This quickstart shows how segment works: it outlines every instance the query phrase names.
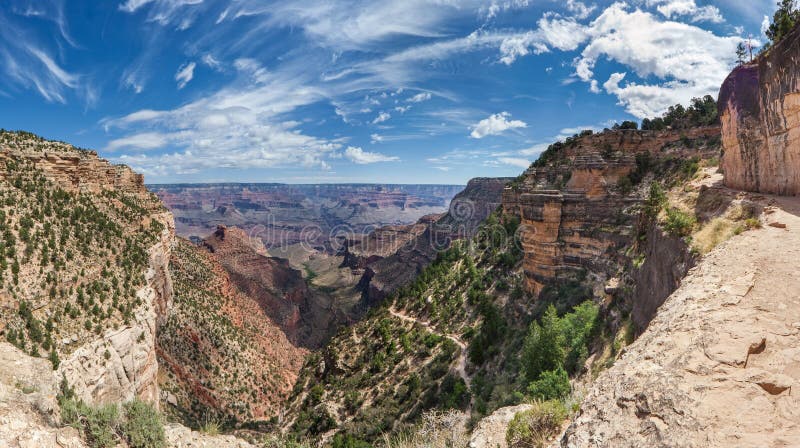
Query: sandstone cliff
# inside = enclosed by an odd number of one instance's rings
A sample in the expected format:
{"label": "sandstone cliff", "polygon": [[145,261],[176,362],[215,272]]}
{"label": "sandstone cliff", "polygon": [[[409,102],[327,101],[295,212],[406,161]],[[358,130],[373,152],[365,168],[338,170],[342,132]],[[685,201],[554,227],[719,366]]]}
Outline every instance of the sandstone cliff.
{"label": "sandstone cliff", "polygon": [[718,104],[722,128],[724,151],[722,166],[725,173],[725,185],[732,188],[769,193],[795,195],[800,194],[800,26],[791,32],[782,40],[752,62],[738,67],[730,74],[721,87]]}
{"label": "sandstone cliff", "polygon": [[[638,327],[643,328],[661,302],[676,287],[681,276],[691,265],[688,248],[679,238],[669,238],[656,228],[640,221],[640,211],[647,194],[648,178],[672,176],[694,157],[695,163],[702,158],[712,158],[718,151],[719,127],[703,127],[680,131],[646,131],[624,130],[581,135],[550,147],[543,157],[503,192],[503,212],[521,218],[518,234],[524,254],[523,264],[526,289],[535,296],[556,294],[559,287],[585,285],[584,296],[623,295],[623,289],[630,290],[624,298],[630,304]],[[661,257],[646,257],[649,263],[644,270],[634,270],[633,277],[624,274],[636,253],[654,249],[640,248],[640,241],[673,246],[671,264],[653,264]],[[639,281],[649,271],[663,284],[653,289]],[[677,274],[661,281],[662,268],[677,269]],[[649,233],[650,238],[638,238],[640,234]]]}

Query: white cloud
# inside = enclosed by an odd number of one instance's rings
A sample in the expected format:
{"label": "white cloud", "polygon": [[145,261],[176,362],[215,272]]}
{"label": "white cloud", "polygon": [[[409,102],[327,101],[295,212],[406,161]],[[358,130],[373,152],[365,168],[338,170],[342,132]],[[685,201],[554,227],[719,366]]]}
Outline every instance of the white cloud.
{"label": "white cloud", "polygon": [[761,33],[762,36],[766,36],[767,31],[768,31],[771,24],[771,19],[767,16],[765,15],[762,20],[760,29]]}
{"label": "white cloud", "polygon": [[575,49],[587,38],[584,27],[572,18],[565,18],[552,14],[547,14],[538,21],[539,29],[506,37],[500,45],[500,62],[510,66],[517,58],[533,54],[539,54],[547,52],[552,48],[564,51],[571,51]]}
{"label": "white cloud", "polygon": [[607,92],[616,96],[629,113],[641,118],[661,114],[668,106],[687,101],[691,97],[715,93],[729,72],[736,45],[742,40],[738,37],[732,36],[721,37],[698,27],[673,21],[660,21],[648,13],[640,10],[628,11],[626,4],[616,3],[607,9],[584,30],[590,39],[574,62],[576,75],[583,81],[590,83],[595,79],[594,66],[602,56],[628,67],[642,79],[653,77],[660,79],[660,83],[649,84],[645,82],[621,85],[625,73],[616,73],[604,83]]}
{"label": "white cloud", "polygon": [[[230,5],[228,12],[221,20],[230,21],[243,16],[257,16],[263,23],[262,29],[288,26],[302,29],[311,39],[320,45],[342,51],[373,49],[390,39],[399,36],[408,36],[434,38],[445,34],[445,22],[458,17],[470,17],[486,0],[414,0],[392,1],[354,0],[307,0],[300,2],[266,2],[262,0],[241,0]],[[242,36],[248,39],[256,36]]]}
{"label": "white cloud", "polygon": [[719,23],[724,22],[721,12],[717,7],[709,5],[700,7],[696,4],[695,0],[646,0],[645,4],[649,7],[655,6],[659,13],[670,19],[681,16],[686,17],[693,22],[697,22],[706,21],[714,23]]}
{"label": "white cloud", "polygon": [[594,5],[588,6],[583,2],[576,0],[567,0],[566,5],[567,10],[571,13],[574,18],[580,20],[585,19],[591,15],[597,7]]}
{"label": "white cloud", "polygon": [[391,118],[391,114],[390,114],[386,112],[380,112],[375,118],[372,122],[374,124],[378,124],[387,121]]}
{"label": "white cloud", "polygon": [[526,128],[527,124],[525,122],[518,120],[509,120],[511,114],[507,112],[502,112],[490,116],[473,125],[470,137],[477,139],[480,139],[490,135],[498,135],[510,129],[522,128]]}
{"label": "white cloud", "polygon": [[196,62],[191,62],[181,66],[178,70],[175,76],[175,79],[178,83],[178,89],[183,89],[193,78],[194,74],[194,70],[196,66]]}
{"label": "white cloud", "polygon": [[412,108],[410,107],[412,106],[398,106],[394,108],[394,110],[402,114],[403,114]]}
{"label": "white cloud", "polygon": [[532,4],[532,0],[503,0],[505,1],[492,0],[488,6],[481,7],[481,13],[485,15],[488,20],[498,15],[499,13],[508,11],[514,9],[519,9],[526,8]]}
{"label": "white cloud", "polygon": [[106,145],[106,150],[111,151],[115,151],[121,149],[130,148],[142,150],[158,149],[164,147],[169,141],[168,136],[160,133],[140,133],[113,140]]}
{"label": "white cloud", "polygon": [[424,92],[417,94],[407,99],[406,101],[412,103],[418,103],[430,100],[432,97],[431,93],[427,92]]}
{"label": "white cloud", "polygon": [[372,152],[363,151],[362,148],[350,146],[345,151],[345,157],[357,164],[369,164],[381,162],[392,162],[399,161],[399,158],[394,156],[388,156],[383,154]]}
{"label": "white cloud", "polygon": [[128,13],[135,13],[145,6],[149,6],[148,20],[164,25],[178,21],[178,29],[186,29],[191,23],[196,12],[188,12],[182,8],[186,6],[193,6],[202,4],[204,0],[127,0],[119,5],[119,10]]}
{"label": "white cloud", "polygon": [[207,66],[215,70],[222,71],[222,65],[220,61],[216,59],[213,55],[209,54],[202,55],[201,61]]}
{"label": "white cloud", "polygon": [[[180,174],[220,168],[246,169],[294,166],[327,169],[326,158],[343,146],[343,140],[320,138],[306,134],[300,129],[301,123],[285,119],[285,115],[299,108],[331,98],[330,93],[308,84],[309,73],[291,71],[265,74],[260,83],[253,85],[248,73],[241,71],[233,84],[203,98],[171,110],[142,110],[117,119],[102,122],[111,132],[122,133],[108,144],[108,149],[125,150],[115,161],[128,164],[148,175]],[[144,153],[155,148],[162,148],[171,152]],[[132,128],[136,131],[125,133]]]}
{"label": "white cloud", "polygon": [[[66,103],[66,92],[69,88],[74,91],[81,91],[81,76],[68,71],[60,65],[44,50],[29,44],[19,43],[23,46],[9,49],[5,48],[0,44],[0,70],[4,71],[8,80],[19,86],[37,91],[46,101],[51,102]],[[5,35],[5,30],[14,35],[14,29],[0,30],[0,38],[10,37]],[[83,89],[85,94],[87,90]]]}
{"label": "white cloud", "polygon": [[384,141],[384,137],[376,133],[372,133],[374,134],[371,134],[371,143],[373,144],[377,143],[381,143]]}

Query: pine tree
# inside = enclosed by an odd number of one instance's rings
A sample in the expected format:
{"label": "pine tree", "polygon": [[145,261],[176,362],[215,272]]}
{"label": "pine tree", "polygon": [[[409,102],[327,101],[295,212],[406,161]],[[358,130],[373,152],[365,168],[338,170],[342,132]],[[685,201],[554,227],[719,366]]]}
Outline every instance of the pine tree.
{"label": "pine tree", "polygon": [[800,13],[797,9],[796,0],[781,0],[777,5],[778,9],[773,16],[773,20],[766,33],[772,44],[779,42],[789,31],[791,31],[800,18]]}
{"label": "pine tree", "polygon": [[740,42],[737,46],[736,50],[737,62],[740,66],[746,62],[746,50],[745,46],[743,42]]}
{"label": "pine tree", "polygon": [[561,331],[559,318],[554,306],[550,305],[543,316],[541,326],[534,321],[524,342],[522,357],[523,368],[526,378],[530,382],[537,380],[543,372],[557,369],[562,366],[565,354],[564,349],[564,337]]}

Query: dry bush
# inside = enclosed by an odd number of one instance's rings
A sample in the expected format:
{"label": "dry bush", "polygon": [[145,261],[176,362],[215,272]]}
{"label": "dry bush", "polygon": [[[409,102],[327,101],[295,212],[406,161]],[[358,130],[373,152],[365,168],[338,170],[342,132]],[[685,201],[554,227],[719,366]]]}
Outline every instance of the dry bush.
{"label": "dry bush", "polygon": [[383,446],[387,448],[466,448],[469,442],[465,422],[466,418],[465,414],[454,410],[449,411],[432,411],[424,414],[420,425],[409,433],[384,437]]}

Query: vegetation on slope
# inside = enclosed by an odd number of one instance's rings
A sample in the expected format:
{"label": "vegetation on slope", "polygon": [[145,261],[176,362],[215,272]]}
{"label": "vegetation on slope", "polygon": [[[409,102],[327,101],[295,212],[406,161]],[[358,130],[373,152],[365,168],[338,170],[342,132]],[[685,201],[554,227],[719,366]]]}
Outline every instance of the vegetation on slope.
{"label": "vegetation on slope", "polygon": [[[148,259],[148,248],[157,242],[164,225],[149,217],[153,211],[160,211],[160,204],[148,197],[108,190],[100,194],[66,191],[50,180],[28,159],[8,160],[0,177],[0,293],[5,299],[3,304],[14,308],[12,312],[0,314],[0,323],[5,325],[6,340],[32,355],[49,357],[56,369],[61,356],[80,345],[79,341],[102,334],[104,330],[129,323],[141,301],[136,292],[144,283],[144,274]],[[50,143],[24,133],[0,133],[0,143],[7,145],[37,145],[45,152]]]}
{"label": "vegetation on slope", "polygon": [[[549,391],[548,378],[560,372],[559,381],[582,369],[596,325],[597,307],[589,302],[559,318],[554,307],[535,307],[522,291],[521,251],[515,237],[519,218],[495,214],[487,218],[474,240],[456,242],[421,273],[414,282],[390,297],[384,307],[373,310],[365,320],[341,331],[324,352],[310,357],[297,383],[290,410],[292,430],[297,437],[322,437],[334,441],[356,439],[375,442],[384,434],[408,432],[428,411],[454,409],[471,412],[476,419],[499,407],[542,396],[561,398],[570,392],[569,380],[555,384],[557,392]],[[540,329],[553,330],[553,324],[558,326],[558,359],[539,367],[524,367],[550,343],[540,337]],[[572,289],[566,288],[548,294],[547,301],[561,301],[567,312],[572,310]]]}
{"label": "vegetation on slope", "polygon": [[158,332],[158,353],[163,372],[161,380],[161,388],[172,397],[164,405],[164,409],[187,425],[195,428],[217,426],[227,427],[250,421],[267,419],[275,414],[277,405],[289,392],[302,361],[303,351],[292,346],[281,331],[267,318],[256,299],[245,295],[232,284],[227,274],[211,254],[202,248],[179,238],[173,250],[171,264],[174,292],[173,307]]}
{"label": "vegetation on slope", "polygon": [[74,427],[81,432],[84,439],[91,448],[108,448],[118,446],[121,441],[131,448],[166,448],[166,443],[162,417],[152,406],[139,400],[135,400],[125,403],[121,407],[116,404],[109,404],[102,406],[91,406],[76,397],[74,392],[67,383],[63,378],[57,400],[60,408],[62,424]]}

